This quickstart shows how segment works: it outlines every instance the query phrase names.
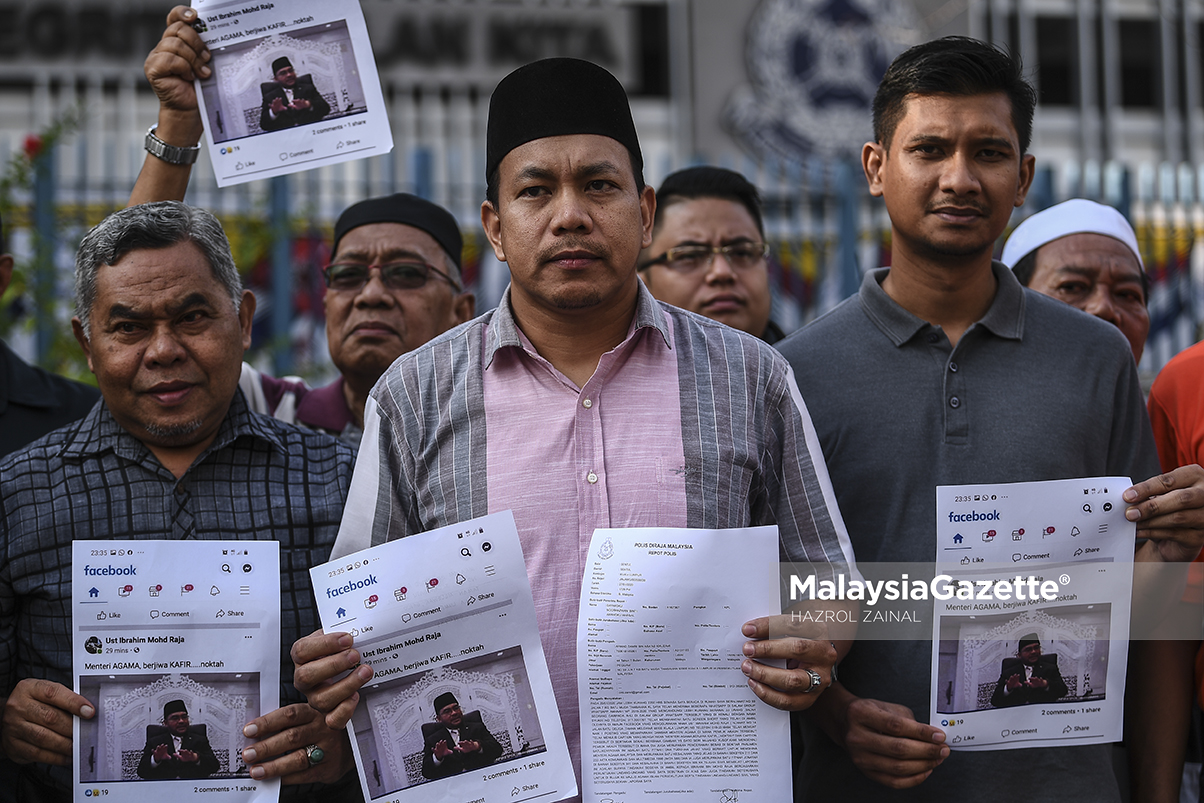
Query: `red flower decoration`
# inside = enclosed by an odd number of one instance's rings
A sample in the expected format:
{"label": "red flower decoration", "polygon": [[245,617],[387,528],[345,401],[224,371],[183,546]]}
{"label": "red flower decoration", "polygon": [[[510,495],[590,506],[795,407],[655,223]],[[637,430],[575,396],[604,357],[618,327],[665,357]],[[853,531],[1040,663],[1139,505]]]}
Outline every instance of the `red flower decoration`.
{"label": "red flower decoration", "polygon": [[23,148],[27,158],[31,161],[35,160],[41,153],[45,144],[43,138],[36,134],[30,134],[26,136],[23,144]]}

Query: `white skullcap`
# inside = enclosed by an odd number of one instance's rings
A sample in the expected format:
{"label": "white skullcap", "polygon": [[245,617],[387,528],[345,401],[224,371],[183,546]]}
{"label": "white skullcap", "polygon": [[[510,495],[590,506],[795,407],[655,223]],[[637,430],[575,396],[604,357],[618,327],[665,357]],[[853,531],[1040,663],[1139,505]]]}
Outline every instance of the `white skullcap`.
{"label": "white skullcap", "polygon": [[1144,266],[1134,231],[1123,215],[1114,208],[1084,199],[1072,199],[1048,208],[1025,219],[1012,233],[1005,244],[1001,258],[1002,263],[1012,268],[1022,259],[1043,245],[1071,234],[1090,233],[1108,236],[1120,241],[1132,251],[1144,272]]}

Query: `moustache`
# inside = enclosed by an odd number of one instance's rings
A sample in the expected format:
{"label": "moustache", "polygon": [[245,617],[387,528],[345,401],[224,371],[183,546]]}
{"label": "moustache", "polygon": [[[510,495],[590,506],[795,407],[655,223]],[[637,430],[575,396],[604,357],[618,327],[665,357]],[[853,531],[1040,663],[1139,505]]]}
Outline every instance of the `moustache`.
{"label": "moustache", "polygon": [[551,261],[559,254],[569,251],[576,251],[587,252],[595,258],[602,260],[610,260],[610,249],[602,245],[573,238],[564,238],[554,245],[540,251],[538,257],[540,263]]}
{"label": "moustache", "polygon": [[978,202],[968,201],[963,202],[959,201],[952,203],[947,202],[928,204],[925,211],[929,213],[935,213],[946,209],[953,208],[961,210],[970,210],[982,216],[989,216],[989,212],[988,208]]}

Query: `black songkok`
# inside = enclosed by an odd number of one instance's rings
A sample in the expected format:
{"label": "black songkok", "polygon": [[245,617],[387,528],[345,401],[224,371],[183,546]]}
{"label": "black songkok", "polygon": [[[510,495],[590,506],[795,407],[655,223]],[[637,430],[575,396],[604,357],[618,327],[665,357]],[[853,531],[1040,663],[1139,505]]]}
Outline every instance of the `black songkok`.
{"label": "black songkok", "polygon": [[1018,643],[1018,650],[1024,649],[1027,645],[1035,643],[1040,644],[1038,635],[1036,632],[1027,634],[1020,639]]}
{"label": "black songkok", "polygon": [[339,243],[343,236],[353,229],[367,224],[389,222],[404,224],[420,229],[433,237],[453,260],[457,269],[461,269],[462,236],[457,221],[447,210],[429,201],[408,193],[397,193],[393,195],[364,200],[348,207],[336,221],[332,253],[337,254]]}
{"label": "black songkok", "polygon": [[594,134],[610,137],[626,147],[630,152],[633,170],[637,176],[642,174],[642,155],[627,96],[620,82],[607,70],[590,62],[569,58],[551,58],[532,63],[513,71],[498,84],[491,98],[488,118],[486,180],[493,174],[506,154],[525,143],[547,137],[578,134]]}
{"label": "black songkok", "polygon": [[434,709],[437,716],[440,713],[441,709],[449,705],[458,704],[457,700],[453,693],[449,692],[445,692],[436,697],[434,701]]}
{"label": "black songkok", "polygon": [[177,712],[182,712],[187,713],[186,707],[184,701],[177,699],[166,703],[163,710],[163,719],[167,720],[170,715]]}
{"label": "black songkok", "polygon": [[272,66],[272,73],[274,75],[282,69],[286,67],[292,67],[291,63],[288,57],[280,57],[273,61]]}

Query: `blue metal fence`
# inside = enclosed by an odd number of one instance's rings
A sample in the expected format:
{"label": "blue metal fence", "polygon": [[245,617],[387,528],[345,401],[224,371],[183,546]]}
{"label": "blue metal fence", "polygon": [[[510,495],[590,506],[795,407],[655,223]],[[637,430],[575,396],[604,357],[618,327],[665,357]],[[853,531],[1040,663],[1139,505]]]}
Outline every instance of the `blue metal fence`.
{"label": "blue metal fence", "polygon": [[[202,159],[187,197],[190,202],[210,209],[226,221],[241,269],[251,272],[266,318],[256,331],[265,333],[266,363],[277,372],[327,373],[319,305],[310,297],[317,291],[294,264],[300,251],[319,261],[336,214],[357,199],[397,191],[410,191],[446,205],[460,221],[466,235],[466,280],[473,284],[482,311],[496,304],[506,281],[505,266],[496,262],[479,228],[479,207],[485,184],[475,170],[466,170],[460,147],[444,147],[441,162],[430,147],[420,145],[376,158],[219,190]],[[763,192],[767,235],[773,246],[774,318],[789,332],[855,292],[863,272],[886,262],[889,252],[889,221],[882,205],[867,194],[859,163],[760,163],[736,155],[716,162],[743,171]],[[1013,215],[1013,224],[1039,209],[1070,197],[1089,197],[1117,207],[1134,222],[1153,281],[1150,343],[1141,369],[1149,376],[1175,353],[1196,339],[1204,305],[1204,206],[1201,201],[1204,173],[1185,166],[1069,163],[1039,170],[1027,204]],[[62,146],[38,173],[32,192],[17,198],[19,215],[5,223],[20,264],[32,262],[30,243],[57,257],[57,274],[30,286],[35,299],[22,307],[36,311],[34,348],[44,363],[57,326],[60,334],[69,320],[71,255],[80,235],[107,212],[124,205],[132,182],[88,178],[79,168],[79,154],[92,149],[82,136]],[[669,172],[682,166],[662,157],[647,177],[654,186]],[[58,167],[65,157],[73,160],[71,171]]]}

